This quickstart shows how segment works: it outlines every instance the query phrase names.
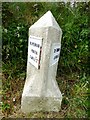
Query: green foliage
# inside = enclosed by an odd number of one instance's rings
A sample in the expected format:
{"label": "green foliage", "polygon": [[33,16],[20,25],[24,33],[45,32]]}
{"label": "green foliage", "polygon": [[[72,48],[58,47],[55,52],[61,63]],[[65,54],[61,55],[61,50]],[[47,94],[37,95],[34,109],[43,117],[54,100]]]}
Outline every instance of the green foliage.
{"label": "green foliage", "polygon": [[8,109],[10,109],[10,105],[6,103],[4,103],[6,104],[2,103],[2,110],[4,110],[4,111]]}
{"label": "green foliage", "polygon": [[[61,80],[57,78],[61,91],[64,93],[63,98],[62,105],[62,109],[65,109],[66,111],[64,116],[67,118],[87,118],[88,116],[88,87],[89,83],[88,80],[90,79],[89,75],[87,78],[86,74],[83,74],[83,76],[80,75],[79,77],[78,74],[74,74],[66,77],[64,76],[63,80],[62,78]],[[62,86],[63,83],[63,88]]]}
{"label": "green foliage", "polygon": [[[3,26],[3,33],[2,31],[3,41],[2,51],[3,55],[2,53],[3,65],[3,72],[9,75],[12,74],[13,77],[13,75],[15,76],[19,74],[19,73],[24,71],[24,73],[26,69],[27,49],[28,46],[27,44],[28,42],[27,43],[28,40],[28,25],[20,23],[15,23],[15,21],[7,27],[5,29]],[[8,69],[9,67],[9,71]]]}
{"label": "green foliage", "polygon": [[[89,47],[88,48],[89,40],[89,25],[88,27],[89,16],[85,13],[86,14],[81,14],[85,12],[85,11],[80,12],[80,8],[82,7],[83,9],[85,6],[81,4],[79,7],[79,5],[73,10],[69,7],[70,8],[66,7],[68,12],[67,12],[66,16],[62,17],[64,21],[62,25],[63,34],[62,41],[61,57],[59,67],[61,71],[61,72],[65,73],[66,72],[71,72],[76,71],[83,72],[81,71],[86,72],[87,72],[87,69],[89,69],[88,65]],[[89,7],[88,9],[90,9]]]}
{"label": "green foliage", "polygon": [[[63,33],[62,42],[61,56],[59,64],[59,68],[58,70],[62,73],[66,73],[76,71],[82,72],[87,72],[89,68],[88,66],[89,46],[88,48],[89,40],[89,28],[88,23],[89,19],[88,12],[90,8],[89,5],[89,3],[78,3],[76,8],[74,8],[72,9],[69,4],[61,3],[4,3],[2,8],[3,30],[3,55],[3,60],[4,62],[8,61],[12,63],[20,61],[22,65],[25,62],[24,66],[25,65],[26,65],[27,57],[28,29],[30,26],[32,24],[44,14],[47,10],[51,10],[52,12],[59,24],[62,29]],[[20,60],[21,58],[21,62]]]}

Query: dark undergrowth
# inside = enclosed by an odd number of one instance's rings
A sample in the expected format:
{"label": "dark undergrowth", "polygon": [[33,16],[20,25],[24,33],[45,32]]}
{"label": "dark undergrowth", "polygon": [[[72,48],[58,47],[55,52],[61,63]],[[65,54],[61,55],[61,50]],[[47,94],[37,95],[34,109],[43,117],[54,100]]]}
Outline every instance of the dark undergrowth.
{"label": "dark undergrowth", "polygon": [[38,112],[27,114],[22,113],[21,110],[21,97],[23,90],[24,84],[25,82],[24,77],[16,79],[10,79],[6,78],[3,73],[3,76],[2,82],[3,84],[2,88],[3,86],[2,96],[3,94],[2,101],[2,108],[3,116],[6,117],[14,117],[19,118],[23,117],[38,118],[72,118],[87,118],[89,116],[88,111],[88,81],[90,78],[84,74],[81,77],[80,75],[76,73],[71,73],[73,74],[67,75],[57,76],[57,81],[60,89],[62,93],[63,97],[61,108],[61,111],[56,113],[54,112]]}

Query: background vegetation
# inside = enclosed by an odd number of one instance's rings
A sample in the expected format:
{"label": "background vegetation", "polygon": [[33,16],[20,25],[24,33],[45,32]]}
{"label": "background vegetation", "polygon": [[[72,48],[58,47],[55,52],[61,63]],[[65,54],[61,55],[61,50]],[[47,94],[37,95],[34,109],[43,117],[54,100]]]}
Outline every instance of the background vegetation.
{"label": "background vegetation", "polygon": [[40,18],[43,14],[49,10],[51,10],[51,11],[61,28],[63,32],[62,41],[62,45],[60,58],[58,66],[57,79],[58,84],[63,95],[62,108],[60,112],[58,113],[35,113],[31,114],[31,113],[26,117],[36,117],[42,118],[46,117],[51,118],[49,117],[66,118],[77,118],[81,117],[82,118],[89,117],[88,111],[89,107],[88,99],[89,91],[88,89],[90,76],[89,75],[89,70],[90,66],[89,59],[89,54],[90,29],[90,25],[89,21],[90,17],[90,2],[86,3],[74,3],[72,8],[70,4],[70,3],[59,2],[57,3],[46,3],[42,2],[38,3],[33,2],[27,3],[21,3],[17,2],[15,3],[2,3],[2,58],[2,62],[3,88],[2,95],[3,93],[2,102],[2,107],[3,115],[6,116],[25,117],[27,116],[25,115],[24,115],[19,111],[22,91],[25,82],[26,72],[27,57],[28,39],[28,30],[30,26]]}

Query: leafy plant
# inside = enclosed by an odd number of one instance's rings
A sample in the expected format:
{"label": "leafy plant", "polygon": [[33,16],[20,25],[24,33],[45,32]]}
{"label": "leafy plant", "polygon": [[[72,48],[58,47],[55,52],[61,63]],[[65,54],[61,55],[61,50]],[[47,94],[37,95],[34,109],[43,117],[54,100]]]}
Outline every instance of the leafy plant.
{"label": "leafy plant", "polygon": [[10,104],[6,103],[3,103],[2,101],[2,111],[6,111],[10,109]]}

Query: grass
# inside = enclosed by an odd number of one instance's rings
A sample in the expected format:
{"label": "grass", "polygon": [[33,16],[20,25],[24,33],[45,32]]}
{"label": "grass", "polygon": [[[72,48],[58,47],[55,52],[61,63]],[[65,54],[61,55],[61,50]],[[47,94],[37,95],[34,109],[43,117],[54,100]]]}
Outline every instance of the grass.
{"label": "grass", "polygon": [[87,95],[88,89],[88,83],[89,77],[86,77],[86,76],[84,73],[82,77],[77,74],[78,73],[74,73],[70,75],[67,75],[57,76],[57,81],[60,89],[63,95],[63,99],[61,109],[61,111],[56,113],[54,112],[38,112],[27,114],[23,114],[20,109],[21,101],[21,97],[25,81],[22,77],[17,79],[10,79],[10,77],[6,78],[6,77],[3,73],[2,82],[3,84],[2,89],[3,87],[2,96],[3,94],[2,101],[2,112],[4,117],[8,117],[23,118],[27,117],[32,118],[87,118],[88,116],[88,93]]}

